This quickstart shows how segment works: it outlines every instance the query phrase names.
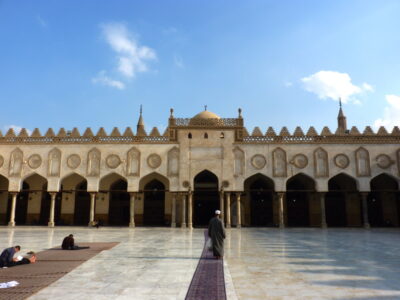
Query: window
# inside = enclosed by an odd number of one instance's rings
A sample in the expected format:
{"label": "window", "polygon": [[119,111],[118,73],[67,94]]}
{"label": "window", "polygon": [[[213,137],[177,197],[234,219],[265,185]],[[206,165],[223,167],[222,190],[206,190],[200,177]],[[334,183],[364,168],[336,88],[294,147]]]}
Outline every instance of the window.
{"label": "window", "polygon": [[190,132],[188,135],[189,140],[190,139],[192,139],[192,134]]}
{"label": "window", "polygon": [[224,132],[221,132],[220,134],[220,138],[223,139],[224,139],[225,135],[224,137]]}
{"label": "window", "polygon": [[204,133],[204,138],[207,139],[208,139],[208,133]]}

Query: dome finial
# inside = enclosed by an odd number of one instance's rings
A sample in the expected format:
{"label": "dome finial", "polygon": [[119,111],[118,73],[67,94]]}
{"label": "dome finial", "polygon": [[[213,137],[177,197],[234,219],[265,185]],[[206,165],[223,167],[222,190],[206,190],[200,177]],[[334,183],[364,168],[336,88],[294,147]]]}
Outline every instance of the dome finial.
{"label": "dome finial", "polygon": [[207,111],[207,105],[204,105],[204,110]]}
{"label": "dome finial", "polygon": [[174,109],[172,108],[170,108],[170,118],[174,118],[173,112],[174,114]]}

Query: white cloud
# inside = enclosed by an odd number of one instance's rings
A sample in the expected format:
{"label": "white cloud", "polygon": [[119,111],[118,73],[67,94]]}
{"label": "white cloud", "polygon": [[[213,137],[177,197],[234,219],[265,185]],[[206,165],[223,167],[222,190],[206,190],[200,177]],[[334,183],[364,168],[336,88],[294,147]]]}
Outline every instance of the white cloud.
{"label": "white cloud", "polygon": [[100,84],[116,88],[120,90],[122,90],[125,88],[125,84],[123,82],[109,78],[110,77],[106,76],[106,72],[103,70],[98,73],[97,77],[91,79],[94,84]]}
{"label": "white cloud", "polygon": [[154,50],[146,46],[139,45],[135,38],[132,36],[124,25],[119,23],[109,23],[101,26],[102,28],[103,34],[107,42],[117,54],[118,66],[118,71],[128,78],[133,77],[138,73],[148,71],[148,67],[146,63],[157,58],[156,54]]}
{"label": "white cloud", "polygon": [[379,118],[374,122],[374,126],[376,129],[382,126],[386,127],[389,131],[392,127],[396,126],[400,126],[400,96],[394,95],[386,95],[386,100],[388,104],[389,105],[384,108],[383,118]]}
{"label": "white cloud", "polygon": [[[11,127],[17,135],[18,133],[19,135],[20,131],[24,128],[23,127],[15,125],[5,125],[4,127],[3,125],[3,130],[5,134]],[[26,130],[29,135],[33,132],[31,130],[27,129]]]}
{"label": "white cloud", "polygon": [[321,99],[332,99],[338,101],[340,97],[344,103],[351,101],[356,104],[361,102],[352,96],[366,92],[372,92],[373,88],[370,84],[364,83],[359,86],[353,84],[350,76],[346,73],[342,73],[334,71],[320,71],[307,77],[302,78],[303,88],[307,91],[315,94]]}

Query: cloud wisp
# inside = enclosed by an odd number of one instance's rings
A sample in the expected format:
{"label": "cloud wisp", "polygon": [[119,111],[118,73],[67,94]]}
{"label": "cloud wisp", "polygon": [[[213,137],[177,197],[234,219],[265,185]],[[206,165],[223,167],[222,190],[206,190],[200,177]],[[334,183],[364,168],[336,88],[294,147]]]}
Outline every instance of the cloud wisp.
{"label": "cloud wisp", "polygon": [[359,100],[354,98],[354,96],[367,92],[371,92],[374,90],[372,86],[366,83],[364,83],[359,86],[353,84],[350,76],[346,73],[342,73],[334,71],[326,71],[322,70],[311,75],[307,77],[302,78],[301,81],[304,89],[309,92],[316,94],[320,99],[331,99],[337,101],[341,98],[344,103],[351,102],[356,104],[360,104]]}
{"label": "cloud wisp", "polygon": [[376,129],[382,126],[386,127],[389,130],[395,126],[400,126],[400,96],[396,95],[386,95],[385,97],[388,105],[384,108],[383,117],[378,119],[374,122],[374,126]]}
{"label": "cloud wisp", "polygon": [[109,78],[111,77],[106,76],[106,72],[103,70],[104,71],[100,71],[96,77],[92,78],[92,82],[95,84],[100,84],[115,88],[121,90],[125,89],[125,85],[123,82],[116,80]]}

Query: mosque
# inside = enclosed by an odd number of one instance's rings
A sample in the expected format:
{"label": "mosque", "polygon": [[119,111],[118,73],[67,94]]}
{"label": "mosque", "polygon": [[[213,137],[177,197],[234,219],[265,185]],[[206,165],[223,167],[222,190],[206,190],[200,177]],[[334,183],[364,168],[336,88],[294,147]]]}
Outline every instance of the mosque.
{"label": "mosque", "polygon": [[191,118],[175,118],[172,108],[166,131],[162,135],[156,127],[146,132],[141,111],[135,133],[130,127],[123,131],[115,128],[109,134],[101,127],[95,135],[89,127],[81,134],[76,127],[69,132],[62,128],[56,133],[50,128],[43,136],[37,128],[30,135],[25,128],[17,134],[11,129],[3,136],[0,131],[0,224],[9,226],[30,225],[62,226],[73,225],[89,226],[99,222],[106,226],[142,226],[201,227],[206,226],[215,209],[220,209],[226,227],[258,226],[271,227],[364,227],[399,226],[400,218],[399,185],[400,163],[400,130],[396,126],[390,133],[382,126],[376,133],[368,126],[361,132],[355,127],[348,129],[343,111],[340,106],[337,129],[333,132],[325,126],[319,134],[312,126],[305,132],[299,126],[291,134],[285,126],[279,132],[270,127],[265,134],[257,127],[250,134],[245,127],[240,108],[236,118],[224,118],[205,110]]}

